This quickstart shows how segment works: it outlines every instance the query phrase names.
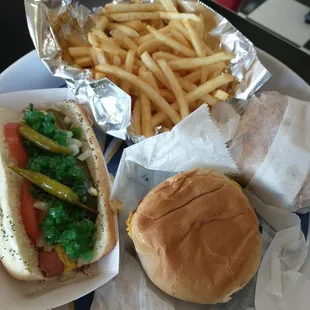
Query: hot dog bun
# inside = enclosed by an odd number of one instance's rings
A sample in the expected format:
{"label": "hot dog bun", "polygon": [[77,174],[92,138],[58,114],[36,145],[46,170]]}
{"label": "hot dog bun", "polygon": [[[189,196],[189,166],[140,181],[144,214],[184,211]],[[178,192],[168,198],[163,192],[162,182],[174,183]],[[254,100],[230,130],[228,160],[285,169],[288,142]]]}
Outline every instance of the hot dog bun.
{"label": "hot dog bun", "polygon": [[181,173],[166,180],[151,190],[140,203],[130,222],[130,232],[137,252],[143,267],[152,282],[169,295],[186,301],[207,304],[223,303],[229,301],[231,295],[245,286],[255,274],[259,266],[261,257],[262,239],[257,218],[246,197],[238,187],[229,179],[219,172],[213,169],[198,169]]}
{"label": "hot dog bun", "polygon": [[[36,249],[32,244],[25,231],[20,214],[20,188],[23,179],[8,168],[9,165],[16,165],[5,142],[3,129],[5,124],[11,122],[20,122],[24,114],[14,112],[4,109],[0,109],[0,195],[1,199],[0,204],[0,257],[4,267],[14,277],[21,280],[31,280],[46,279],[39,268],[38,253]],[[98,215],[96,221],[96,242],[93,249],[94,253],[93,259],[91,263],[97,261],[112,250],[116,243],[116,239],[113,215],[109,200],[110,192],[109,178],[105,162],[100,147],[87,116],[81,105],[71,101],[63,101],[56,104],[57,107],[64,115],[69,117],[73,126],[80,126],[82,129],[82,138],[80,139],[82,143],[81,153],[90,148],[91,152],[91,156],[86,159],[86,162],[98,193]]]}

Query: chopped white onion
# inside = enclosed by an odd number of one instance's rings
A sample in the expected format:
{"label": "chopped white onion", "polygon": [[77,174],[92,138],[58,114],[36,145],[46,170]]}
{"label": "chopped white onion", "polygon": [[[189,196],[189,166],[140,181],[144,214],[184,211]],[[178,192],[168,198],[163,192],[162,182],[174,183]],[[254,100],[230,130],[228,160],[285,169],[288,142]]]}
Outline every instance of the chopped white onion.
{"label": "chopped white onion", "polygon": [[96,188],[92,187],[91,187],[89,188],[88,189],[88,193],[93,196],[97,196],[98,194],[98,192]]}
{"label": "chopped white onion", "polygon": [[70,144],[69,147],[72,151],[72,155],[74,156],[78,154],[79,153],[79,149],[77,145],[73,144]]}
{"label": "chopped white onion", "polygon": [[82,142],[80,140],[73,138],[72,137],[69,144],[74,144],[78,146],[79,149],[82,145]]}
{"label": "chopped white onion", "polygon": [[35,201],[34,205],[34,209],[35,208],[42,211],[47,211],[47,204],[45,202],[41,201]]}
{"label": "chopped white onion", "polygon": [[77,261],[77,265],[80,266],[87,264],[87,262],[81,258],[78,258]]}
{"label": "chopped white onion", "polygon": [[92,153],[90,149],[85,150],[82,154],[81,154],[77,157],[80,161],[84,161],[85,160],[90,156],[91,156]]}
{"label": "chopped white onion", "polygon": [[66,125],[68,125],[72,123],[72,120],[67,116],[66,115],[63,121]]}
{"label": "chopped white onion", "polygon": [[72,131],[66,131],[67,137],[68,138],[72,138],[73,136],[73,135]]}

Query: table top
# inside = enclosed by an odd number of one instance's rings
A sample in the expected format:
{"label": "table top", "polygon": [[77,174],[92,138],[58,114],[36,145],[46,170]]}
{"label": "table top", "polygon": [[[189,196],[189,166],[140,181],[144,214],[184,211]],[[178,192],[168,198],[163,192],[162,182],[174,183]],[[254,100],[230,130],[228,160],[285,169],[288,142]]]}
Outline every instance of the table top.
{"label": "table top", "polygon": [[[306,64],[310,64],[310,56],[289,43],[276,36],[264,29],[248,20],[244,19],[233,12],[226,9],[210,0],[204,0],[205,3],[225,17],[237,28],[245,35],[258,47],[267,52],[288,66],[305,80],[310,85],[310,69]],[[2,42],[7,42],[4,47],[0,60],[0,73],[14,62],[34,48],[29,34],[22,0],[16,5],[12,5],[11,1],[6,1],[1,4],[0,19],[0,28],[3,29],[2,34]],[[102,5],[106,0],[81,0],[82,3],[90,7],[97,5]]]}

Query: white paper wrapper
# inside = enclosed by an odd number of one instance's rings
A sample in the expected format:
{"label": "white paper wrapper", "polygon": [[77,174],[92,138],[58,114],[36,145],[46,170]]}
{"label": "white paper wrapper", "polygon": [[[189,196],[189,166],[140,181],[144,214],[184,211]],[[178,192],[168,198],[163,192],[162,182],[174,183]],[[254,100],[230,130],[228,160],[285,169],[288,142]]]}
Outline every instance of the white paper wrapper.
{"label": "white paper wrapper", "polygon": [[236,136],[231,142],[230,149],[241,171],[240,181],[245,185],[256,195],[262,199],[265,203],[294,210],[308,206],[310,202],[310,186],[309,182],[310,160],[310,107],[309,103],[305,102],[273,92],[265,92],[247,101],[248,107],[242,117]]}
{"label": "white paper wrapper", "polygon": [[[203,309],[214,310],[241,310],[248,309],[256,305],[256,310],[276,310],[282,302],[291,296],[291,309],[298,305],[300,293],[304,299],[308,296],[303,291],[296,293],[291,275],[299,275],[298,271],[304,262],[307,251],[307,247],[300,229],[300,224],[297,216],[287,211],[268,206],[246,191],[252,205],[260,216],[260,221],[263,227],[263,254],[267,251],[257,276],[253,278],[245,288],[235,294],[230,302],[226,304],[210,305],[203,305],[188,303],[175,299],[163,293],[150,282],[135,258],[126,253],[120,273],[113,281],[97,290],[91,310],[137,309],[154,310],[160,309],[193,310]],[[134,255],[132,243],[125,231],[125,221],[129,211],[135,209],[138,203],[148,191],[160,182],[182,170],[201,167],[216,167],[225,173],[236,173],[236,167],[231,158],[220,132],[211,120],[207,108],[202,107],[174,128],[172,132],[154,137],[127,148],[123,154],[112,192],[112,198],[121,200],[125,206],[125,210],[121,216],[122,225],[120,225],[121,236],[125,241],[125,249]],[[265,307],[274,297],[269,291],[282,294],[271,308]],[[310,276],[310,268],[304,271],[304,277]],[[204,119],[204,126],[196,120]],[[266,300],[265,304],[261,304],[261,299]],[[273,260],[268,258],[272,252]],[[275,270],[271,276],[270,269]],[[184,143],[190,146],[183,148]],[[255,302],[255,289],[257,298]],[[276,230],[278,232],[274,240]]]}
{"label": "white paper wrapper", "polygon": [[257,280],[255,304],[257,310],[270,309],[301,309],[308,309],[310,301],[309,291],[307,292],[305,288],[309,289],[310,285],[310,273],[301,270],[307,256],[308,250],[307,244],[304,236],[300,229],[300,220],[298,216],[292,213],[265,204],[252,194],[246,190],[246,194],[252,206],[255,206],[256,212],[262,216],[277,232],[262,261],[258,274]]}
{"label": "white paper wrapper", "polygon": [[230,141],[235,135],[238,128],[239,123],[240,119],[240,115],[238,114],[230,103],[226,102],[220,102],[220,103],[213,107],[212,108],[211,115],[220,131],[225,141],[226,142]]}
{"label": "white paper wrapper", "polygon": [[[79,273],[74,277],[65,281],[19,281],[10,276],[4,269],[0,263],[0,309],[3,310],[43,310],[56,307],[64,304],[83,296],[104,284],[114,277],[118,273],[119,263],[119,243],[117,242],[115,248],[106,256],[99,261],[91,265],[82,272]],[[42,107],[63,100],[75,100],[70,91],[66,89],[48,89],[44,90],[27,91],[4,94],[0,95],[0,107],[21,112],[25,107],[28,107],[30,102]],[[14,258],[12,258],[12,264],[14,264]]]}

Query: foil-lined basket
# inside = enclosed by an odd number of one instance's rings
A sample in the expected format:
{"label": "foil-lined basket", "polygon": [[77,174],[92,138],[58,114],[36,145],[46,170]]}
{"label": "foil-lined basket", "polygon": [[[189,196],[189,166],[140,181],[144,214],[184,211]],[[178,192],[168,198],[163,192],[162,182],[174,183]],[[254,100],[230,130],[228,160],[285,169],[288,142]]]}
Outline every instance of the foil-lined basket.
{"label": "foil-lined basket", "polygon": [[[94,25],[92,17],[97,8],[91,10],[82,5],[70,0],[24,0],[29,31],[39,57],[54,76],[63,78],[80,103],[88,103],[93,115],[95,123],[106,133],[124,140],[128,139],[134,142],[138,142],[145,137],[136,135],[135,129],[131,122],[131,97],[106,78],[98,81],[92,80],[90,69],[79,69],[70,64],[69,54],[64,48],[65,37],[71,34],[83,41],[87,42],[87,34]],[[195,12],[203,15],[208,33],[207,44],[215,51],[229,51],[234,52],[236,56],[230,63],[228,68],[239,83],[233,91],[233,98],[245,100],[258,90],[271,76],[269,72],[258,59],[254,46],[250,40],[244,36],[226,19],[200,1],[192,0],[178,0],[179,11],[189,13]],[[122,1],[113,1],[114,4]]]}

